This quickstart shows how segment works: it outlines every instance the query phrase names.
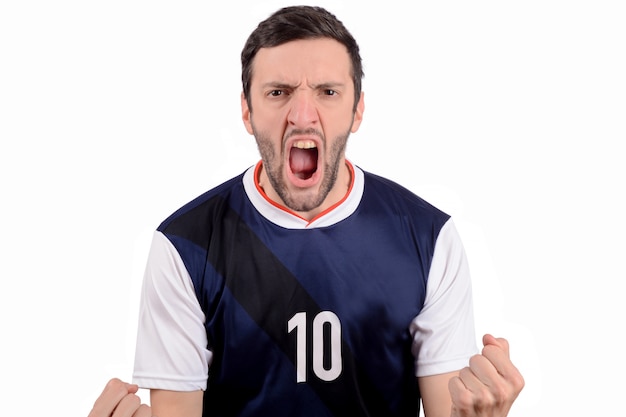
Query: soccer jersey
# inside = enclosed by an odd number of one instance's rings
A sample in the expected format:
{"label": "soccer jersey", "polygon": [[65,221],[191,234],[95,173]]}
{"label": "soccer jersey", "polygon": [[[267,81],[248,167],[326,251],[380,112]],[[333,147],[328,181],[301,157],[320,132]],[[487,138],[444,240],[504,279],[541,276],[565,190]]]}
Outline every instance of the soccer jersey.
{"label": "soccer jersey", "polygon": [[155,232],[144,279],[133,381],[144,388],[180,391],[204,390],[204,416],[417,416],[420,400],[416,377],[455,371],[467,365],[468,358],[476,352],[469,274],[464,251],[450,217],[397,184],[350,165],[353,181],[345,198],[333,208],[309,222],[268,200],[256,180],[260,164],[188,203],[163,222]]}

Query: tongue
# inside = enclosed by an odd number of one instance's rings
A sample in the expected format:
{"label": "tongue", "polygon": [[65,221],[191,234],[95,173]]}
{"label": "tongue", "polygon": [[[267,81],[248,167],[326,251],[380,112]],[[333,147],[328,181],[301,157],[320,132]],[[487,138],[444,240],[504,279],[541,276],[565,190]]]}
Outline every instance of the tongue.
{"label": "tongue", "polygon": [[295,176],[301,179],[306,179],[311,177],[317,168],[317,148],[307,149],[300,149],[295,147],[291,149],[290,156],[290,167]]}

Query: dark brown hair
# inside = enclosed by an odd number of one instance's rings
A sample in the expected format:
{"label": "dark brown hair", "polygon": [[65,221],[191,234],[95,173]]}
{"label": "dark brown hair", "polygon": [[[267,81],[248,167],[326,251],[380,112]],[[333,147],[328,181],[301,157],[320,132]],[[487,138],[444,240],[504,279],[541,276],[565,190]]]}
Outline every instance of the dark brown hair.
{"label": "dark brown hair", "polygon": [[361,96],[361,82],[363,75],[362,63],[357,42],[341,22],[332,14],[320,7],[304,6],[294,6],[280,9],[258,25],[248,38],[241,54],[243,93],[251,110],[251,105],[249,93],[252,76],[252,66],[254,58],[260,49],[278,46],[291,41],[298,40],[321,38],[331,38],[343,44],[347,49],[352,65],[352,77],[354,85],[355,95],[354,110]]}

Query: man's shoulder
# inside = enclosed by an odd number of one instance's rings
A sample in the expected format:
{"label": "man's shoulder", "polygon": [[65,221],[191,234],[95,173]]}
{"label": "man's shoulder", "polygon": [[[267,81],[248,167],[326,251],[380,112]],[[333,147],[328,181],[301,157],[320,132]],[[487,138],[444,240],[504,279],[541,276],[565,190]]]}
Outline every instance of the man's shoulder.
{"label": "man's shoulder", "polygon": [[176,225],[176,227],[183,227],[187,225],[193,226],[198,224],[199,217],[205,217],[211,212],[227,206],[226,202],[231,196],[239,194],[243,195],[243,174],[240,174],[205,192],[183,205],[167,217],[159,226],[157,230],[164,231],[167,229],[171,229]]}
{"label": "man's shoulder", "polygon": [[421,215],[428,214],[438,218],[445,222],[451,217],[447,214],[409,189],[395,181],[385,177],[364,171],[365,185],[364,196],[375,201],[379,204],[394,207],[398,210],[418,213]]}

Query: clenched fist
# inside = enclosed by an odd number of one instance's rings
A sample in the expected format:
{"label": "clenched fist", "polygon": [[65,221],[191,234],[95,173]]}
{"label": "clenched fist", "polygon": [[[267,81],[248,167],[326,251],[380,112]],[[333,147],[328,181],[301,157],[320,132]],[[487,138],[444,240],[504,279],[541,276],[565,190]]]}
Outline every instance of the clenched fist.
{"label": "clenched fist", "polygon": [[101,394],[97,399],[88,417],[153,417],[149,406],[142,404],[140,399],[136,394],[138,390],[138,386],[124,382],[118,379],[111,379],[107,384]]}
{"label": "clenched fist", "polygon": [[509,343],[504,339],[494,337],[486,334],[483,338],[484,347],[481,354],[477,354],[470,359],[469,366],[461,370],[458,377],[452,378],[449,383],[449,388],[452,401],[452,417],[503,417],[507,415],[513,403],[523,388],[525,383],[521,374],[511,361],[509,355]]}

